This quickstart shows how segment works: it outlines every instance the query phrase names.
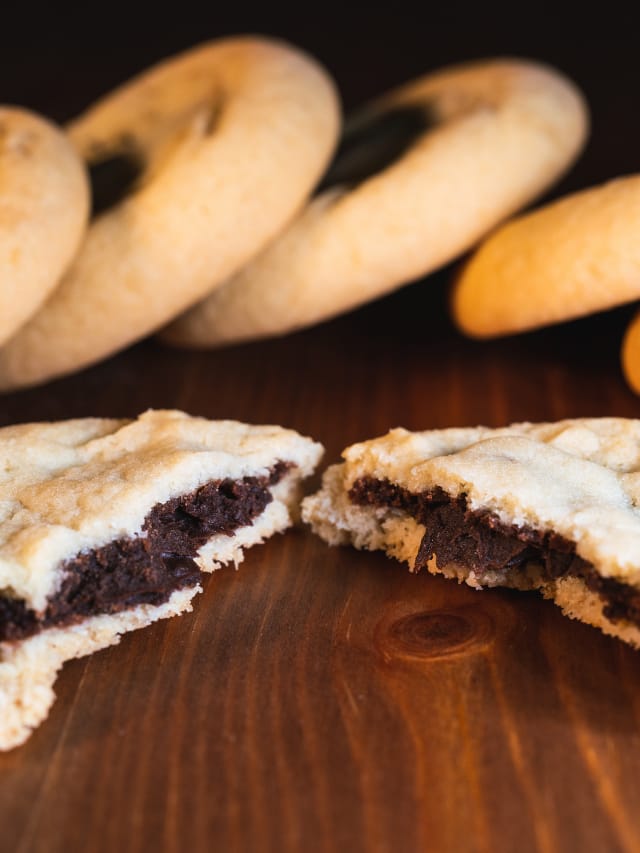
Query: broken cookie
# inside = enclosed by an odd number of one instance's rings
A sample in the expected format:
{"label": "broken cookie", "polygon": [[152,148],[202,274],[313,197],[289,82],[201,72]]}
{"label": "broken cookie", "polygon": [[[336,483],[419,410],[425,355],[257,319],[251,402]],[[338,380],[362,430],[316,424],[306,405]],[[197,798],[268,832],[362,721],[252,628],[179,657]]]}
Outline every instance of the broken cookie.
{"label": "broken cookie", "polygon": [[290,526],[301,480],[312,472],[322,453],[321,446],[289,430],[274,426],[251,426],[231,421],[209,421],[174,411],[149,411],[133,421],[94,419],[12,426],[0,430],[0,750],[20,745],[46,716],[54,699],[53,682],[64,661],[90,653],[118,641],[121,634],[187,610],[194,595],[201,590],[201,574],[243,558],[243,550]]}
{"label": "broken cookie", "polygon": [[396,428],[386,436],[350,446],[343,452],[345,463],[327,469],[321,491],[303,501],[303,518],[329,544],[352,544],[361,549],[378,550],[407,563],[413,572],[425,568],[477,588],[499,586],[540,590],[544,596],[554,600],[568,616],[584,621],[637,647],[640,642],[640,421],[615,418],[569,420],[542,424],[519,423],[502,429],[475,428],[438,430],[415,433]]}

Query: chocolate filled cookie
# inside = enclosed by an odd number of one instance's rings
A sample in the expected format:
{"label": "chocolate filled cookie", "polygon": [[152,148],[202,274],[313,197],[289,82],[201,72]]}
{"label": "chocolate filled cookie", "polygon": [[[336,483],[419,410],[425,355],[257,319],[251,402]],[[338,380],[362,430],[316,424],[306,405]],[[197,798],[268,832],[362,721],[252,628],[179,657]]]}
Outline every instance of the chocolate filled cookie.
{"label": "chocolate filled cookie", "polygon": [[640,421],[605,418],[569,420],[543,424],[516,424],[502,429],[468,428],[413,433],[397,428],[386,436],[349,447],[344,452],[344,463],[327,469],[321,490],[303,502],[303,518],[330,544],[352,544],[359,548],[378,550],[407,563],[412,571],[426,570],[462,581],[476,588],[500,586],[539,590],[567,613],[633,645],[640,645]]}
{"label": "chocolate filled cookie", "polygon": [[46,716],[54,699],[53,682],[64,660],[85,655],[118,641],[121,634],[190,609],[193,596],[200,591],[202,574],[228,563],[240,563],[245,549],[288,527],[296,507],[300,482],[317,464],[322,447],[294,432],[277,427],[250,426],[230,421],[209,421],[174,411],[150,411],[133,421],[94,419],[10,427],[0,430],[0,732],[0,750],[21,744]]}

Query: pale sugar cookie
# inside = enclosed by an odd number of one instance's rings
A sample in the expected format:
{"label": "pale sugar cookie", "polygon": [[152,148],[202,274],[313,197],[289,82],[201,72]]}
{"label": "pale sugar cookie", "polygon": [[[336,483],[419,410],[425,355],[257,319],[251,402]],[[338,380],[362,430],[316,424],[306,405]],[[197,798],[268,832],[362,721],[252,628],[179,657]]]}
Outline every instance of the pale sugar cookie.
{"label": "pale sugar cookie", "polygon": [[23,109],[0,105],[0,344],[7,340],[35,311],[57,284],[78,248],[86,227],[89,210],[89,189],[85,166],[62,131],[47,120]]}

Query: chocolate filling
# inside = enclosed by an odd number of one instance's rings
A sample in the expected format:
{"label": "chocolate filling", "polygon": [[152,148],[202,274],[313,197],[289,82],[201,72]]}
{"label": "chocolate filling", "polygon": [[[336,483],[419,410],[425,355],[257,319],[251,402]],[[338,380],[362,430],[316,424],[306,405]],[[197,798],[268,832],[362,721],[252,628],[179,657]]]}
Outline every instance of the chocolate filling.
{"label": "chocolate filling", "polygon": [[399,107],[379,113],[360,121],[356,120],[347,125],[334,159],[317,190],[317,194],[337,185],[354,187],[386,169],[403,156],[425,132],[437,124],[436,109],[427,105]]}
{"label": "chocolate filling", "polygon": [[277,483],[291,466],[279,461],[268,476],[213,481],[188,494],[154,506],[144,520],[141,536],[118,540],[65,561],[61,568],[62,581],[57,592],[49,598],[45,611],[39,614],[28,608],[23,600],[0,596],[0,641],[15,641],[34,635],[44,628],[72,624],[92,615],[116,613],[143,604],[159,605],[167,601],[175,590],[197,585],[202,575],[193,557],[211,536],[218,534],[232,535],[238,528],[251,524],[273,499],[269,487]]}
{"label": "chocolate filling", "polygon": [[505,525],[491,512],[469,510],[465,495],[454,498],[439,488],[415,494],[388,481],[371,478],[362,478],[355,481],[349,493],[350,501],[359,505],[396,508],[405,512],[426,528],[416,560],[415,570],[423,568],[434,555],[439,569],[456,562],[468,567],[482,584],[483,578],[490,577],[493,584],[517,572],[525,573],[527,564],[534,562],[541,567],[543,577],[549,580],[572,576],[581,578],[589,589],[598,594],[602,601],[604,615],[613,622],[624,620],[640,627],[640,590],[614,579],[601,577],[592,564],[577,555],[574,543],[554,532],[544,532],[525,526]]}

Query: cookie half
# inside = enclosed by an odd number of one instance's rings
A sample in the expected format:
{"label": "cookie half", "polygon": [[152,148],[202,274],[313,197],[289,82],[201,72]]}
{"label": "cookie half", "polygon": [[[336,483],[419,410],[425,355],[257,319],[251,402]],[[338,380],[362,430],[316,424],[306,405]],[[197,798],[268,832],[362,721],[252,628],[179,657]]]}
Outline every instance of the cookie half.
{"label": "cookie half", "polygon": [[38,308],[57,284],[77,251],[86,228],[89,212],[89,183],[85,165],[62,130],[43,118],[23,109],[0,105],[0,344],[7,340]]}
{"label": "cookie half", "polygon": [[493,228],[550,186],[570,165],[585,143],[588,121],[585,103],[575,85],[553,69],[531,62],[507,59],[478,62],[429,74],[372,103],[348,122],[341,148],[315,199],[281,236],[225,284],[161,333],[164,340],[177,345],[204,347],[282,334],[327,319],[386,293],[439,268],[473,246]]}
{"label": "cookie half", "polygon": [[567,420],[555,423],[517,424],[501,429],[450,429],[413,433],[398,428],[383,437],[351,446],[344,451],[344,463],[327,469],[321,490],[303,502],[303,518],[330,544],[352,544],[361,549],[378,550],[407,563],[412,572],[422,569],[462,581],[476,588],[500,586],[540,590],[544,596],[554,600],[568,616],[584,621],[637,647],[640,641],[640,421],[606,418]]}
{"label": "cookie half", "polygon": [[118,641],[120,634],[190,609],[193,596],[201,590],[201,575],[228,563],[240,563],[245,549],[288,527],[295,512],[301,480],[312,472],[322,453],[322,447],[292,431],[273,426],[251,426],[231,421],[209,421],[176,411],[149,411],[134,421],[94,419],[10,427],[0,430],[0,731],[0,750],[22,744],[47,714],[54,699],[53,682],[63,661],[88,654]]}
{"label": "cookie half", "polygon": [[452,315],[461,330],[472,337],[487,338],[525,331],[602,311],[640,298],[640,248],[637,241],[635,224],[640,219],[640,176],[628,176],[566,197],[506,224],[489,237],[464,266],[454,284],[452,295]]}
{"label": "cookie half", "polygon": [[68,126],[69,136],[96,176],[94,202],[99,206],[78,257],[46,304],[0,353],[0,389],[35,384],[94,363],[158,329],[232,275],[280,231],[306,199],[326,167],[339,133],[339,106],[333,81],[320,65],[299,50],[276,40],[246,37],[207,43],[154,67],[102,99]]}

